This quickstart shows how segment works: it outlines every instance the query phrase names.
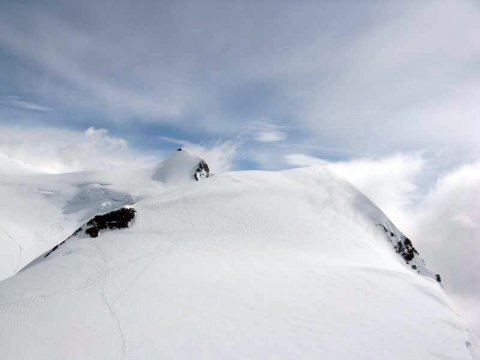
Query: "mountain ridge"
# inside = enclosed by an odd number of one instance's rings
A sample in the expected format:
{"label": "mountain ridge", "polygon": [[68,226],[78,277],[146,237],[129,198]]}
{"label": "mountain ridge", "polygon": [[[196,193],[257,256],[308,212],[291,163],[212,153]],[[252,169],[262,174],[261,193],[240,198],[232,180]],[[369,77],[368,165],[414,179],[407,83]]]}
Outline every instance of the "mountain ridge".
{"label": "mountain ridge", "polygon": [[[403,235],[372,202],[345,181],[322,166],[278,172],[245,171],[220,174],[203,180],[164,185],[145,176],[142,181],[145,190],[134,195],[136,214],[129,227],[121,230],[100,230],[98,237],[74,236],[48,256],[0,284],[0,346],[6,359],[73,359],[100,358],[104,359],[219,358],[415,359],[422,360],[442,358],[472,359],[471,338],[465,324],[451,307],[440,285],[430,273],[419,275],[394,248],[395,244],[385,237],[386,232],[379,224],[400,239]],[[21,347],[25,335],[33,346]],[[38,324],[49,324],[39,331]]]}

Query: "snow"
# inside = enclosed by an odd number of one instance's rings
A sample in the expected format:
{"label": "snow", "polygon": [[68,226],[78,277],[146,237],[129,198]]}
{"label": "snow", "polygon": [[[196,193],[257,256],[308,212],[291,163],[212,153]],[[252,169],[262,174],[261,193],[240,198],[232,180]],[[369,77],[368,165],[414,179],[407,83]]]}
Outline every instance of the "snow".
{"label": "snow", "polygon": [[[73,236],[50,255],[0,283],[0,351],[2,360],[19,359],[266,359],[419,359],[472,359],[471,337],[464,323],[451,307],[439,283],[432,279],[425,265],[425,276],[414,271],[394,249],[379,222],[399,237],[403,236],[376,206],[350,185],[323,166],[279,172],[244,171],[220,174],[196,183],[189,178],[192,168],[184,155],[176,153],[174,158],[155,169],[133,170],[122,174],[78,173],[54,177],[12,178],[17,186],[3,181],[0,187],[1,196],[19,210],[32,203],[27,213],[33,221],[26,227],[12,228],[19,221],[12,215],[6,222],[16,241],[24,240],[20,228],[30,237],[58,215],[63,230],[53,234],[48,244],[63,241],[80,226],[89,212],[98,212],[106,201],[118,206],[133,199],[136,215],[129,229],[102,231],[99,237]],[[96,188],[91,198],[84,192]],[[36,193],[41,181],[43,193]],[[46,235],[34,241],[48,241]],[[0,230],[8,229],[3,221]],[[18,186],[16,194],[8,192]]]}

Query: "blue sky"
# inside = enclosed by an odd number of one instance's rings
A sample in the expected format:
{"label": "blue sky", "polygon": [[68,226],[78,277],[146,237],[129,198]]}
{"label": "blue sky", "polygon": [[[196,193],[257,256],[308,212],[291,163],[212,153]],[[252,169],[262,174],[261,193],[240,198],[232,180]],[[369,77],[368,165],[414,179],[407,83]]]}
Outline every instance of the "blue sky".
{"label": "blue sky", "polygon": [[[474,270],[478,264],[480,211],[478,196],[480,189],[480,4],[476,1],[189,1],[1,1],[0,23],[0,152],[51,173],[122,166],[156,164],[180,145],[206,158],[215,171],[254,169],[274,170],[328,162],[369,196],[427,253],[425,257],[445,275],[449,289],[467,311],[467,316],[480,333],[480,314],[476,305],[480,300],[480,278]],[[452,259],[451,252],[461,253],[463,257]]]}

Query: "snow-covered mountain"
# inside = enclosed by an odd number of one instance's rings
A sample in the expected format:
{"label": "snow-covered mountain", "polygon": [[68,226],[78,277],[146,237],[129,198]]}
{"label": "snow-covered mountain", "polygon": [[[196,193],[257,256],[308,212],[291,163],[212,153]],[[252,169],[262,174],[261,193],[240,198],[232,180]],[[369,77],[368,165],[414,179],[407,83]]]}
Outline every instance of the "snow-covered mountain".
{"label": "snow-covered mountain", "polygon": [[209,168],[203,160],[184,151],[178,151],[170,158],[151,169],[140,169],[134,168],[112,172],[81,172],[58,175],[40,173],[31,169],[26,165],[16,160],[0,154],[0,198],[3,202],[0,206],[0,281],[10,276],[41,254],[49,250],[64,240],[83,224],[94,216],[114,210],[126,205],[130,205],[144,198],[164,192],[174,184],[209,177]]}
{"label": "snow-covered mountain", "polygon": [[409,239],[398,230],[373,203],[346,182],[322,166],[278,172],[249,171],[210,175],[208,165],[201,159],[181,151],[153,169],[133,169],[111,173],[75,173],[62,175],[12,174],[1,178],[0,236],[4,278],[28,264],[26,268],[0,283],[0,359],[256,359],[472,359],[474,350],[466,326],[449,304],[436,274],[427,267]]}

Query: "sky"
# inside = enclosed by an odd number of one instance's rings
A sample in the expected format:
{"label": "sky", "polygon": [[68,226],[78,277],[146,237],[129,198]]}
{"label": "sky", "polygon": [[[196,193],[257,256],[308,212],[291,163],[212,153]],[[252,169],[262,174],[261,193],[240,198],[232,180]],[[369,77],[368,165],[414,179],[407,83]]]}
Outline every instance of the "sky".
{"label": "sky", "polygon": [[470,326],[480,335],[480,151],[480,4],[476,1],[310,1],[267,0],[263,1],[57,1],[3,0],[0,15],[0,153],[43,171],[54,173],[156,164],[180,146],[205,158],[214,172],[250,169],[277,170],[326,163],[370,197],[412,240],[430,266],[442,274],[445,288]]}

